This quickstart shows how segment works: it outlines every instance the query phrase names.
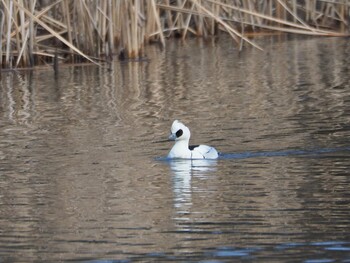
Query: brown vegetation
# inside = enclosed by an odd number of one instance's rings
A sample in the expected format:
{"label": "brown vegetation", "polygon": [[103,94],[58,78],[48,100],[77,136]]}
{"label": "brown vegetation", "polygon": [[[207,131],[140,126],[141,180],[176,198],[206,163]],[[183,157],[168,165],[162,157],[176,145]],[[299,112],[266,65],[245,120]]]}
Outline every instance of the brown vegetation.
{"label": "brown vegetation", "polygon": [[325,0],[310,0],[306,1],[292,0],[268,0],[264,1],[252,0],[73,0],[0,0],[0,62],[1,68],[31,67],[37,65],[60,61],[75,63],[83,61],[88,61],[98,64],[102,61],[111,60],[114,55],[119,54],[120,59],[136,59],[144,56],[144,44],[156,42],[165,47],[165,38],[174,37],[185,38],[190,35],[194,36],[205,37],[216,35],[221,32],[226,32],[242,47],[244,43],[263,49],[247,37],[253,33],[276,31],[290,33],[327,36],[345,36],[349,34],[350,12],[350,0],[329,1]]}

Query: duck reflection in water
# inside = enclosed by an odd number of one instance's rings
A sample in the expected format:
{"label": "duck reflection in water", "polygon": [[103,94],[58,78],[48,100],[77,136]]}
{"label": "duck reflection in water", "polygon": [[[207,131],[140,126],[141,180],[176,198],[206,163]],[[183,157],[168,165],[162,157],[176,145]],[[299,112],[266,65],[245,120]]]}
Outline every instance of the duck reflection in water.
{"label": "duck reflection in water", "polygon": [[[204,178],[208,176],[212,173],[216,171],[217,160],[211,160],[197,159],[195,160],[181,159],[168,160],[171,170],[173,174],[172,184],[174,195],[174,204],[175,208],[180,209],[176,212],[179,213],[189,212],[188,210],[192,205],[192,195],[193,191],[192,182],[193,177],[198,177]],[[201,191],[196,185],[196,191]]]}

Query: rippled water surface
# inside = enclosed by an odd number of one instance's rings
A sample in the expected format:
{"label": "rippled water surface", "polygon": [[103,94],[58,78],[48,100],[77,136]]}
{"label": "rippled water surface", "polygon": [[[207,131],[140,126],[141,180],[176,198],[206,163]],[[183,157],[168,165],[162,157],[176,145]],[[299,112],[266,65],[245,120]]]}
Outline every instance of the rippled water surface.
{"label": "rippled water surface", "polygon": [[[182,42],[170,41],[163,52],[152,46],[146,50],[149,61],[112,64],[109,68],[61,66],[57,79],[51,70],[38,70],[31,73],[15,72],[2,74],[0,93],[0,262],[76,261],[95,262],[173,261],[190,262],[231,262],[237,260],[277,262],[350,262],[350,45],[349,39],[333,38],[293,38],[267,37],[256,40],[265,48],[264,52],[248,48],[239,54],[228,38],[205,42],[196,40]],[[173,119],[179,119],[191,127],[193,144],[203,143],[215,146],[221,153],[221,158],[215,161],[174,161],[164,160],[171,146],[166,140]]]}

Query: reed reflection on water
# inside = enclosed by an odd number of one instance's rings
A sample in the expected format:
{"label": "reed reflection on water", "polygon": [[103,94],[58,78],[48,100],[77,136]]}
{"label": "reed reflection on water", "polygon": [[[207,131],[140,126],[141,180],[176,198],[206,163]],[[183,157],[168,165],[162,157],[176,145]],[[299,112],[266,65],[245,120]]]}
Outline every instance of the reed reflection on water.
{"label": "reed reflection on water", "polygon": [[[115,63],[108,69],[91,66],[77,67],[62,67],[56,80],[52,71],[40,70],[29,73],[2,73],[0,94],[0,258],[4,261],[128,260],[191,261],[210,260],[224,262],[240,259],[256,259],[281,261],[350,260],[349,157],[349,134],[350,92],[349,65],[350,46],[346,38],[292,38],[268,37],[260,40],[267,49],[263,52],[248,49],[239,54],[227,40],[170,42],[162,53],[152,46],[147,51],[150,60],[137,63]],[[191,128],[191,142],[213,145],[223,154],[218,161],[163,161],[172,145],[160,142],[167,137],[173,119],[183,120]]]}

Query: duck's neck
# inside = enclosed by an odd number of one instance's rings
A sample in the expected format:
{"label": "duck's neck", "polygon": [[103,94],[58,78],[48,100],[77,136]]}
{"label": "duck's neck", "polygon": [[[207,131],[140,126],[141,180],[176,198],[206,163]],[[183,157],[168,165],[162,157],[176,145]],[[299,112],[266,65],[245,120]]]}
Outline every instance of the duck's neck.
{"label": "duck's neck", "polygon": [[170,152],[168,156],[172,158],[191,158],[191,152],[189,148],[188,147],[188,140],[180,140],[182,141],[177,141],[174,145]]}
{"label": "duck's neck", "polygon": [[177,157],[182,158],[190,158],[191,154],[191,152],[189,148],[188,147],[188,141],[184,140],[182,141],[178,141],[176,142],[171,150],[172,154]]}
{"label": "duck's neck", "polygon": [[178,147],[184,149],[182,148],[190,149],[188,148],[189,146],[189,140],[179,140],[181,141],[177,141],[174,146]]}

